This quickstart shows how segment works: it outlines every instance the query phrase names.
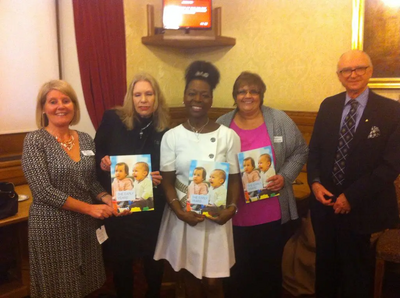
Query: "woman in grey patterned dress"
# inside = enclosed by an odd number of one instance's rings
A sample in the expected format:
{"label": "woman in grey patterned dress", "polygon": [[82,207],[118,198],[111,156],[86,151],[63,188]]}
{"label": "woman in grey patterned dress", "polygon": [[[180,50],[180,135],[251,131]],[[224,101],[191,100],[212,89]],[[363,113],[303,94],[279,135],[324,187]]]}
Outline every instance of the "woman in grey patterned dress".
{"label": "woman in grey patterned dress", "polygon": [[[102,257],[101,246],[96,238],[96,230],[99,226],[98,220],[118,214],[112,209],[111,198],[96,180],[94,151],[95,146],[92,139],[88,134],[72,130],[68,127],[79,122],[79,107],[75,92],[67,82],[54,80],[42,85],[37,98],[36,120],[39,130],[27,134],[24,143],[22,162],[23,170],[33,195],[33,203],[30,209],[29,220],[29,247],[31,286],[31,297],[69,297],[83,297],[102,286],[105,280],[105,275]],[[95,199],[105,204],[94,204]]]}

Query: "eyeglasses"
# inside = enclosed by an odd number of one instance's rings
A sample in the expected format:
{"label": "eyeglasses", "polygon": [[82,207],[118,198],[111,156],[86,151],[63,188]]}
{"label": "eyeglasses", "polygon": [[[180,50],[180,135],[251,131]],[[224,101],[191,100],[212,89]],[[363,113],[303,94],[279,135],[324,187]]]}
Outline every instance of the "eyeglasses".
{"label": "eyeglasses", "polygon": [[344,77],[350,77],[354,71],[356,75],[361,76],[365,74],[367,69],[370,66],[359,66],[361,67],[351,68],[345,68],[339,71],[340,74]]}
{"label": "eyeglasses", "polygon": [[242,89],[238,91],[237,94],[237,95],[241,96],[245,96],[249,93],[251,96],[255,96],[260,94],[260,92],[256,90],[252,89],[250,90],[246,90]]}

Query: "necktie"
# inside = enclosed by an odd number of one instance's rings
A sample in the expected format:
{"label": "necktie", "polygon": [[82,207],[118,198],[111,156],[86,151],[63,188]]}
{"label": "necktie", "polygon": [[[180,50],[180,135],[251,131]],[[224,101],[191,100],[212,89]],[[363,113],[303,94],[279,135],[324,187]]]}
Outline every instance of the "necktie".
{"label": "necktie", "polygon": [[344,180],[345,169],[346,159],[350,145],[351,140],[352,141],[355,130],[356,118],[356,113],[358,105],[357,101],[352,98],[349,102],[351,106],[350,110],[346,116],[339,135],[339,142],[336,154],[335,159],[334,165],[332,173],[333,179],[336,185],[341,185]]}

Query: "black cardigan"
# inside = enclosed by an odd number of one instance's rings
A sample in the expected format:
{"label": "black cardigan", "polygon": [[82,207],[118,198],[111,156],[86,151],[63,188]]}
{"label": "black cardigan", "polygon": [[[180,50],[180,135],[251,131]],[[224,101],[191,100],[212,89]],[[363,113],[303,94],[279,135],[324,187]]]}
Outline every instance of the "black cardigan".
{"label": "black cardigan", "polygon": [[[165,131],[157,132],[152,124],[143,130],[142,136],[140,136],[140,132],[152,119],[143,119],[135,121],[135,128],[132,130],[128,130],[114,110],[109,110],[104,113],[102,121],[96,133],[95,139],[96,151],[96,167],[98,179],[102,186],[111,194],[111,181],[110,172],[101,171],[100,165],[101,159],[106,155],[124,155],[147,154],[151,154],[152,171],[159,171],[160,163],[160,146],[162,137]],[[124,256],[124,252],[134,253],[135,255],[152,254],[154,251],[161,219],[165,203],[164,195],[161,187],[153,188],[155,211],[139,212],[126,216],[115,218],[115,217],[105,220],[107,234],[114,249],[112,253],[117,253],[122,259]]]}

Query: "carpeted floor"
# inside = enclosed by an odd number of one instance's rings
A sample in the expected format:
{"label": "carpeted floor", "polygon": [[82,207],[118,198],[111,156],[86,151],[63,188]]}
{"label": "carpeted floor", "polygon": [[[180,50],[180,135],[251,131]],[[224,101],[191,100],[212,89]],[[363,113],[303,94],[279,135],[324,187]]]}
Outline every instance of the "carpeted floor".
{"label": "carpeted floor", "polygon": [[[135,277],[134,282],[134,297],[137,298],[145,297],[147,286],[143,272],[143,265],[140,261],[136,261],[133,269]],[[166,264],[165,269],[164,275],[164,279],[161,291],[161,298],[175,298],[175,280],[176,276],[175,274],[168,264]],[[112,274],[112,270],[111,272],[110,267],[106,262],[106,269],[107,279],[105,283],[102,288],[88,296],[87,298],[111,298],[116,297],[113,285]]]}
{"label": "carpeted floor", "polygon": [[[382,293],[382,298],[400,298],[400,264],[390,264],[386,273]],[[175,283],[177,276],[167,262],[166,264],[164,278],[161,294],[161,298],[176,298],[175,287]],[[143,266],[139,260],[134,267],[135,276],[134,289],[134,298],[144,298],[147,285],[144,277],[142,273],[143,271]],[[102,288],[88,296],[87,298],[111,298],[116,297],[113,287],[112,273],[108,268],[107,270],[107,280]],[[313,298],[316,296],[310,295],[297,297],[292,295],[283,289],[282,298]],[[110,267],[106,265],[106,268]]]}

